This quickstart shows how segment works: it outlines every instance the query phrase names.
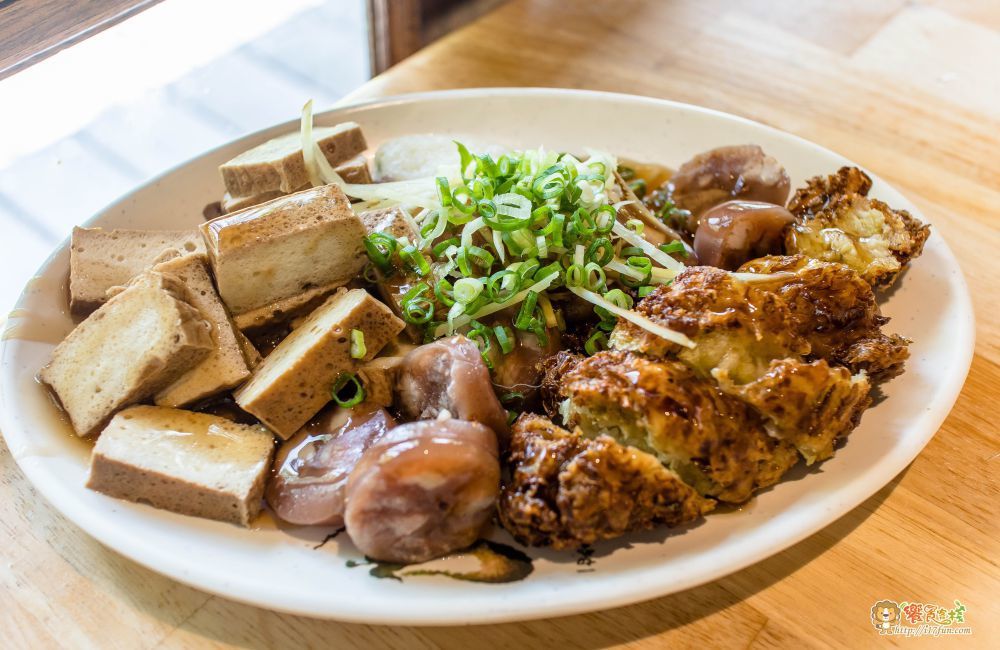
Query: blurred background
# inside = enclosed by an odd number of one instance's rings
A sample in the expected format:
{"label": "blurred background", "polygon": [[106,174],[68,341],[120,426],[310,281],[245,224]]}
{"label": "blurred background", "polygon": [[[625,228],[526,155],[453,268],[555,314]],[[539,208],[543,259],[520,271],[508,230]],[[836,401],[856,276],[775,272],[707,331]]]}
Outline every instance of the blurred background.
{"label": "blurred background", "polygon": [[306,99],[313,98],[318,109],[328,108],[370,78],[431,42],[502,4],[502,0],[119,0],[0,0],[0,239],[0,323],[5,318],[27,280],[72,228],[139,184],[204,151],[261,128],[296,117]]}

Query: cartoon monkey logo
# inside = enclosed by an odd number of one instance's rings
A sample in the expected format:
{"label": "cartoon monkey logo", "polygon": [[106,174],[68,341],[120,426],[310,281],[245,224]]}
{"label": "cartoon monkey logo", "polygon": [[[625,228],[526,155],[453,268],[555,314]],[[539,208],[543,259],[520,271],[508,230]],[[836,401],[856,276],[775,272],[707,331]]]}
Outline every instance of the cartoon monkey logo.
{"label": "cartoon monkey logo", "polygon": [[900,610],[897,603],[889,600],[883,600],[876,603],[871,609],[871,622],[876,629],[883,630],[888,630],[900,617]]}

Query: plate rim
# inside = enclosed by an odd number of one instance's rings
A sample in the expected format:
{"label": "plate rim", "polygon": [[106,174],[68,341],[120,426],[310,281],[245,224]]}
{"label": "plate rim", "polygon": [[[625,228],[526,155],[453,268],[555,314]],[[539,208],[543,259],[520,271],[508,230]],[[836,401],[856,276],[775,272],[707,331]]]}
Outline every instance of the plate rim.
{"label": "plate rim", "polygon": [[[919,443],[884,457],[880,465],[888,467],[865,481],[854,481],[840,489],[831,509],[813,508],[806,517],[800,517],[795,533],[785,536],[765,551],[744,556],[737,561],[665,586],[655,580],[609,599],[575,598],[571,592],[565,600],[536,607],[528,612],[513,608],[477,613],[472,621],[447,614],[428,615],[397,611],[387,615],[376,615],[364,608],[340,606],[335,612],[287,606],[260,598],[225,590],[219,580],[208,582],[190,573],[190,565],[176,560],[169,552],[151,551],[132,532],[102,523],[102,517],[91,510],[65,509],[60,488],[46,480],[47,471],[29,457],[12,456],[30,483],[59,513],[105,547],[157,573],[201,591],[268,610],[321,619],[370,624],[428,626],[486,624],[550,618],[626,606],[706,584],[778,554],[832,524],[892,482],[928,444],[952,410],[964,386],[973,359],[975,347],[975,318],[967,281],[950,246],[938,230],[939,243],[958,271],[956,280],[961,290],[955,294],[969,317],[961,320],[963,330],[955,333],[956,338],[968,342],[957,361],[950,365],[946,388],[939,395],[938,407],[908,420],[907,429],[918,427],[924,431]],[[654,97],[624,93],[579,89],[528,87],[488,87],[427,91],[350,101],[350,96],[315,115],[321,120],[339,112],[363,110],[370,107],[500,95],[535,97],[572,96],[587,99],[665,106],[745,124],[805,148],[844,159],[850,159],[802,137],[750,119],[703,106]],[[293,119],[241,135],[202,152],[135,186],[86,220],[85,225],[125,203],[137,193],[195,162],[237,142],[298,123]],[[0,381],[0,429],[6,441],[13,426],[5,382]],[[36,276],[49,267],[67,246],[69,236],[55,248],[36,271]],[[5,369],[9,342],[15,338],[0,341],[0,374]],[[895,187],[863,167],[875,181],[904,196]],[[24,298],[24,290],[14,305],[19,306]]]}

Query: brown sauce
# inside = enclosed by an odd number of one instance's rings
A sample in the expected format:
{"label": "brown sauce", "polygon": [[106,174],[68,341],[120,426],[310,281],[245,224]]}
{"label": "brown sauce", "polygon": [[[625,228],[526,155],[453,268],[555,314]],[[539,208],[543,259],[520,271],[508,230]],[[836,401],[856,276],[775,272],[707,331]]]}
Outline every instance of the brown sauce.
{"label": "brown sauce", "polygon": [[[65,298],[68,294],[66,278],[56,278],[41,276],[36,276],[29,281],[19,302],[24,306],[15,309],[9,314],[0,341],[13,339],[57,345],[72,331],[74,324],[69,314]],[[63,300],[52,300],[52,296],[61,296]]]}
{"label": "brown sauce", "polygon": [[645,194],[647,195],[667,184],[674,175],[674,170],[669,167],[655,163],[638,162],[634,160],[620,159],[618,163],[618,171],[629,185],[641,180]]}
{"label": "brown sauce", "polygon": [[626,160],[621,160],[620,165],[630,168],[635,174],[635,178],[643,180],[646,184],[647,190],[651,191],[662,186],[670,180],[674,173],[673,169],[664,165],[653,163],[649,163]]}
{"label": "brown sauce", "polygon": [[17,460],[34,457],[67,457],[86,465],[95,441],[77,435],[64,411],[58,405],[55,399],[43,384],[26,372],[25,375],[16,379],[14,392],[20,396],[20,406],[31,415],[27,417],[34,423],[42,423],[38,435],[32,436],[25,442],[15,444],[8,440],[8,445],[12,455]]}
{"label": "brown sauce", "polygon": [[[377,561],[369,559],[361,562],[352,560],[347,562],[347,567],[370,566],[369,574],[376,578],[385,578],[402,581],[404,577],[419,576],[442,576],[461,581],[497,584],[521,581],[533,572],[533,559],[514,547],[488,540],[480,540],[470,547],[462,551],[424,563],[411,565]],[[470,556],[479,562],[479,568],[471,571],[458,571],[445,568],[419,568],[431,563],[446,562],[452,559],[462,558]]]}

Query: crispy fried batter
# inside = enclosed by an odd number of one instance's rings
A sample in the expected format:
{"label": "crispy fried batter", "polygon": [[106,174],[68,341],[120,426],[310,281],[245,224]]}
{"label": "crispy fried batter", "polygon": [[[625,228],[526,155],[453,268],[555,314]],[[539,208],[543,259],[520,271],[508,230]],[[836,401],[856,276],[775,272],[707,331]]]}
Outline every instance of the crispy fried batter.
{"label": "crispy fried batter", "polygon": [[872,180],[857,167],[842,167],[836,174],[826,177],[815,177],[795,193],[787,208],[798,218],[786,234],[785,246],[788,253],[800,253],[812,258],[846,264],[856,271],[873,287],[890,286],[912,259],[920,255],[930,232],[929,227],[903,210],[895,210],[879,200],[867,198]]}
{"label": "crispy fried batter", "polygon": [[794,214],[798,216],[814,215],[831,207],[836,203],[852,195],[867,196],[872,186],[871,178],[857,167],[840,167],[836,173],[825,177],[817,176],[807,180],[806,187],[797,190],[788,203],[787,208]]}
{"label": "crispy fried batter", "polygon": [[[879,332],[880,318],[869,286],[843,265],[805,262],[804,258],[774,258],[774,263],[753,268],[775,271],[774,279],[748,283],[718,269],[703,267],[690,269],[679,275],[671,287],[658,289],[638,304],[636,310],[655,321],[682,332],[694,340],[697,346],[691,350],[665,341],[629,323],[619,323],[611,337],[612,349],[636,350],[661,360],[678,359],[712,387],[747,406],[763,419],[772,435],[792,443],[810,464],[831,454],[834,441],[852,431],[868,403],[869,381],[865,376],[830,366],[824,359],[810,363],[814,338],[822,355],[838,342],[831,328],[868,315],[870,327],[853,340],[846,338],[836,350],[845,360],[860,361],[848,352],[872,352],[876,342],[886,349],[886,363],[893,364],[894,342]],[[793,270],[800,261],[809,271],[804,278]],[[734,413],[733,420],[747,427],[744,414]],[[852,346],[859,341],[870,343],[869,348]],[[868,353],[866,361],[879,361],[879,357]],[[781,288],[790,284],[786,297]],[[833,278],[840,282],[825,285]]]}
{"label": "crispy fried batter", "polygon": [[561,384],[563,376],[585,358],[582,354],[566,351],[561,351],[542,360],[538,365],[542,373],[542,378],[540,390],[540,394],[543,410],[550,418],[556,421],[561,421],[559,406],[563,399],[560,394]]}
{"label": "crispy fried batter", "polygon": [[657,456],[700,493],[730,502],[742,502],[749,498],[753,490],[773,484],[797,459],[794,448],[767,435],[762,422],[755,412],[737,398],[724,394],[711,379],[701,379],[683,363],[673,360],[654,360],[630,352],[606,351],[584,360],[564,376],[562,394],[569,399],[567,413],[571,424],[577,425],[589,436],[607,434]]}
{"label": "crispy fried batter", "polygon": [[741,282],[724,270],[708,267],[693,267],[680,273],[670,287],[660,287],[637,304],[636,311],[657,323],[685,334],[697,343],[694,349],[683,348],[624,320],[620,321],[610,338],[611,349],[639,351],[658,358],[675,356],[689,365],[704,378],[723,373],[731,380],[741,384],[751,381],[766,372],[772,359],[790,357],[797,358],[810,352],[809,343],[796,333],[789,308],[775,292],[758,289],[755,284]]}
{"label": "crispy fried batter", "polygon": [[857,425],[864,411],[870,404],[868,378],[862,373],[852,376],[846,368],[830,367],[824,359],[809,363],[790,359],[774,360],[766,374],[750,383],[740,386],[723,386],[723,390],[738,397],[764,417],[766,430],[775,437],[792,443],[809,465],[832,456],[836,441],[850,433]]}
{"label": "crispy fried batter", "polygon": [[714,507],[714,501],[701,497],[652,456],[634,448],[624,446],[607,436],[588,439],[560,428],[541,416],[525,414],[515,424],[511,443],[510,460],[513,467],[512,480],[502,488],[498,509],[500,522],[519,542],[534,546],[550,545],[557,549],[571,548],[617,537],[630,531],[648,529],[661,524],[673,526],[693,521]]}
{"label": "crispy fried batter", "polygon": [[822,358],[831,363],[845,366],[855,373],[864,370],[873,382],[885,381],[901,373],[908,355],[908,339],[895,334],[884,334],[881,329],[890,319],[882,316],[871,287],[854,271],[844,264],[821,262],[799,255],[763,257],[744,264],[738,271],[766,274],[789,272],[796,274],[791,277],[776,277],[774,282],[757,284],[760,289],[775,292],[787,303],[796,331],[811,344],[810,358]]}

